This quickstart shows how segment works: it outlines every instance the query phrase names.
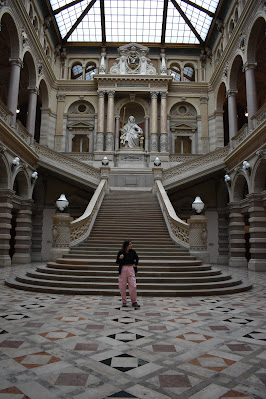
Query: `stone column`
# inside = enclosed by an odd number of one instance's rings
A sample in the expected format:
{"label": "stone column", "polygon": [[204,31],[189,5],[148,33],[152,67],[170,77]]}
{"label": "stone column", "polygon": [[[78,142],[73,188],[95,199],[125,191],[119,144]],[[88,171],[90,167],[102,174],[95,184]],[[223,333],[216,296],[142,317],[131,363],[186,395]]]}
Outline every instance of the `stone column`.
{"label": "stone column", "polygon": [[58,94],[57,97],[57,113],[56,122],[55,141],[55,150],[58,151],[62,151],[63,127],[63,121],[64,111],[65,101],[66,95],[62,94]]}
{"label": "stone column", "polygon": [[226,208],[222,208],[224,209],[219,208],[218,210],[217,208],[218,214],[218,248],[219,256],[218,254],[217,264],[224,265],[228,265],[229,263],[229,242],[228,238],[229,234],[229,226],[228,209]]}
{"label": "stone column", "polygon": [[230,90],[232,91],[227,91],[228,104],[228,108],[229,128],[229,139],[231,140],[236,134],[238,130],[237,110],[236,103],[236,95],[237,91],[235,90]]}
{"label": "stone column", "polygon": [[249,130],[253,129],[253,127],[251,117],[257,112],[258,108],[257,98],[256,87],[255,72],[255,68],[257,65],[257,63],[250,63],[246,62],[244,66],[246,81],[246,92],[247,102],[248,122],[248,126]]}
{"label": "stone column", "polygon": [[32,229],[31,250],[31,260],[34,262],[40,262],[42,259],[42,237],[43,215],[43,207],[34,204],[34,206],[32,218]]}
{"label": "stone column", "polygon": [[120,136],[120,115],[115,115],[115,150],[116,152],[119,148]]}
{"label": "stone column", "polygon": [[48,109],[41,108],[41,120],[40,139],[40,143],[41,145],[48,146],[49,127],[49,124],[50,110]]}
{"label": "stone column", "polygon": [[11,117],[11,126],[14,127],[16,126],[16,113],[18,102],[19,87],[20,75],[21,68],[23,64],[20,58],[16,59],[10,58],[12,59],[9,59],[11,66],[10,76],[9,81],[8,96],[7,105],[8,109],[14,114]]}
{"label": "stone column", "polygon": [[35,128],[36,116],[37,96],[39,92],[38,88],[36,87],[34,88],[28,88],[29,93],[28,106],[27,116],[26,127],[28,131],[32,136],[31,140],[31,144],[33,144],[34,138]]}
{"label": "stone column", "polygon": [[55,261],[57,257],[62,257],[62,255],[69,252],[70,238],[70,223],[74,219],[67,213],[56,213],[53,217],[52,243],[52,248],[50,252],[50,260]]}
{"label": "stone column", "polygon": [[167,124],[167,92],[161,92],[161,101],[160,124],[160,152],[168,152],[168,143]]}
{"label": "stone column", "polygon": [[31,263],[31,242],[32,220],[32,209],[31,211],[32,206],[31,201],[23,201],[20,209],[17,214],[16,220],[15,237],[15,252],[12,259],[12,263]]}
{"label": "stone column", "polygon": [[208,97],[200,97],[201,120],[201,141],[202,143],[201,148],[203,153],[208,153],[209,151],[209,137],[208,118]]}
{"label": "stone column", "polygon": [[241,212],[241,208],[240,208],[238,203],[231,203],[229,207],[230,207],[229,222],[229,231],[230,253],[229,266],[246,267],[247,265],[247,260],[245,256],[245,233],[244,228],[245,224],[244,220],[244,216]]}
{"label": "stone column", "polygon": [[157,102],[158,92],[151,92],[151,110],[150,129],[151,136],[150,139],[150,151],[153,152],[158,152],[158,115]]}
{"label": "stone column", "polygon": [[10,232],[11,228],[12,210],[13,206],[12,201],[14,193],[13,191],[4,189],[0,189],[0,243],[1,241],[0,250],[0,267],[7,266],[11,266],[11,259],[9,254],[10,244],[10,239],[11,237]]}
{"label": "stone column", "polygon": [[96,147],[96,151],[103,151],[104,143],[104,98],[105,92],[103,91],[98,91],[98,117],[97,128]]}
{"label": "stone column", "polygon": [[247,196],[249,200],[249,210],[248,208],[250,226],[249,230],[250,236],[249,243],[250,241],[250,251],[251,259],[249,260],[248,267],[250,270],[261,271],[266,271],[266,249],[265,245],[266,241],[266,211],[263,205],[261,194],[251,194]]}
{"label": "stone column", "polygon": [[144,134],[145,136],[145,151],[149,152],[149,116],[145,116]]}
{"label": "stone column", "polygon": [[209,258],[209,254],[207,250],[207,241],[208,237],[207,224],[207,219],[205,215],[192,215],[189,220],[190,229],[189,230],[189,236],[190,254],[195,256],[201,260],[205,263],[209,263],[210,259]]}
{"label": "stone column", "polygon": [[114,98],[115,92],[113,91],[109,91],[108,94],[107,114],[107,121],[106,140],[106,151],[113,151],[114,143]]}

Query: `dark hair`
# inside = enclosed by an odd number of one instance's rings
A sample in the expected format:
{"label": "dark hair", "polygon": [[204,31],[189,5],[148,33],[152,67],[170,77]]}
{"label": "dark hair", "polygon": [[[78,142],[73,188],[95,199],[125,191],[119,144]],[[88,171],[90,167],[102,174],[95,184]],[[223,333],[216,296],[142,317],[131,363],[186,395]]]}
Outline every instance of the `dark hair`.
{"label": "dark hair", "polygon": [[122,246],[122,250],[125,251],[126,251],[126,250],[129,245],[131,241],[132,240],[125,240]]}

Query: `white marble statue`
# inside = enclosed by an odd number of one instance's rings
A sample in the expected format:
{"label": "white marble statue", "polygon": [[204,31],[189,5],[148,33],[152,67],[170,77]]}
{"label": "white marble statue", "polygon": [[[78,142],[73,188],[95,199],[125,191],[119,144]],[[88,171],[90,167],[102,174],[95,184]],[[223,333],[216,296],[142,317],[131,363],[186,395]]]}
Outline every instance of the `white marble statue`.
{"label": "white marble statue", "polygon": [[133,115],[128,118],[128,123],[126,124],[122,130],[122,135],[121,139],[124,146],[124,147],[135,148],[140,146],[140,138],[143,134],[143,130],[135,123],[135,119]]}

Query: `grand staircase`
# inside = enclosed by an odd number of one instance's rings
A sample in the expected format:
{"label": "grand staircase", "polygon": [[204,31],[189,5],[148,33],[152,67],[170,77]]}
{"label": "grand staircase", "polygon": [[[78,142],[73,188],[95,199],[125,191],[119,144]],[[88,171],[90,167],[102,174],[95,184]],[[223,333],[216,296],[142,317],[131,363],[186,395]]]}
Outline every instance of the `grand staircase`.
{"label": "grand staircase", "polygon": [[30,271],[15,277],[10,276],[5,282],[9,286],[25,290],[52,293],[98,295],[119,295],[118,282],[118,267],[115,263],[117,253],[125,239],[130,239],[140,258],[137,277],[137,290],[139,296],[184,296],[229,294],[247,290],[251,288],[251,284],[234,277],[208,264],[203,264],[183,248],[174,243],[170,237],[156,196],[149,192],[115,191],[106,195],[98,214],[90,236],[87,240],[78,246],[71,249],[69,253],[53,262],[48,262],[45,266],[40,266],[34,271]]}

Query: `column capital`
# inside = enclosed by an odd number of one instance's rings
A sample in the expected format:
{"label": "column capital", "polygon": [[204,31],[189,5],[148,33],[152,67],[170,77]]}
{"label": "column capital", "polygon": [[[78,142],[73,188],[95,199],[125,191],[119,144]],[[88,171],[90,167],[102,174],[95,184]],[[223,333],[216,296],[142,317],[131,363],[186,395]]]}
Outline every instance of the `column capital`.
{"label": "column capital", "polygon": [[9,58],[9,63],[12,65],[16,65],[20,67],[23,67],[23,61],[19,58]]}
{"label": "column capital", "polygon": [[109,99],[110,98],[114,98],[115,94],[115,91],[109,91],[107,92],[108,94]]}
{"label": "column capital", "polygon": [[207,104],[208,102],[209,97],[207,96],[203,96],[201,97],[200,98],[200,104]]}
{"label": "column capital", "polygon": [[146,120],[149,120],[151,118],[149,117],[151,116],[148,115],[144,116],[145,121]]}
{"label": "column capital", "polygon": [[238,92],[238,90],[227,90],[226,94],[226,98],[230,97],[231,96],[235,96]]}
{"label": "column capital", "polygon": [[162,98],[166,99],[168,94],[167,90],[166,92],[160,92],[161,98]]}
{"label": "column capital", "polygon": [[27,89],[29,93],[33,93],[37,95],[39,94],[39,89],[36,87],[28,87]]}
{"label": "column capital", "polygon": [[249,62],[247,61],[243,66],[242,70],[245,71],[249,69],[255,69],[257,65],[257,62]]}
{"label": "column capital", "polygon": [[66,95],[64,94],[58,94],[56,95],[58,102],[64,102],[66,97]]}
{"label": "column capital", "polygon": [[105,91],[101,90],[98,90],[97,93],[98,93],[98,97],[103,98],[105,94]]}
{"label": "column capital", "polygon": [[150,93],[152,99],[157,99],[157,98],[159,94],[159,92],[153,91],[151,92]]}
{"label": "column capital", "polygon": [[120,115],[118,114],[116,114],[115,117],[115,119],[120,119]]}

